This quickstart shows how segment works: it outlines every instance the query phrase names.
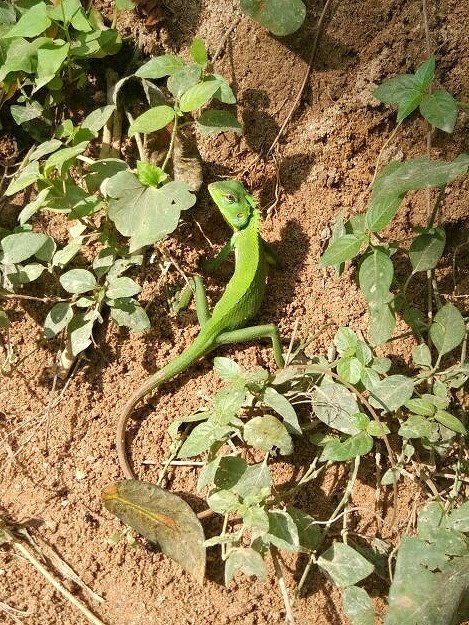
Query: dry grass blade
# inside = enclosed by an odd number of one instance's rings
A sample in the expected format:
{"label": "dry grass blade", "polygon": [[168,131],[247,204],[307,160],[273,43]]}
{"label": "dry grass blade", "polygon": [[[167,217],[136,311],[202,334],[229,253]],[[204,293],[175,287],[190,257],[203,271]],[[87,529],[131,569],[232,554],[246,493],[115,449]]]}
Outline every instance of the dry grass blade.
{"label": "dry grass blade", "polygon": [[27,617],[31,616],[32,613],[27,610],[23,611],[15,608],[1,601],[0,602],[0,610],[1,610],[16,617]]}
{"label": "dry grass blade", "polygon": [[83,614],[87,621],[93,625],[106,625],[97,617],[78,599],[59,582],[47,569],[20,541],[9,527],[4,522],[0,517],[0,530],[6,540],[14,549],[18,553],[38,571],[58,592]]}

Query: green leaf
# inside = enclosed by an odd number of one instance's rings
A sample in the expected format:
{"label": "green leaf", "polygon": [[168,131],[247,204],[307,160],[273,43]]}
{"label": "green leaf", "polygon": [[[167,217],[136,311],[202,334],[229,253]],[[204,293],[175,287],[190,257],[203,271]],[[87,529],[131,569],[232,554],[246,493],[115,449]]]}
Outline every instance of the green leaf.
{"label": "green leaf", "polygon": [[145,186],[152,186],[159,187],[168,179],[168,175],[159,167],[152,164],[148,162],[137,161],[137,176],[139,181]]}
{"label": "green leaf", "polygon": [[26,188],[37,181],[39,179],[43,177],[39,170],[39,166],[37,162],[31,162],[25,167],[20,169],[20,173],[18,177],[12,181],[4,192],[6,196],[11,196]]}
{"label": "green leaf", "polygon": [[15,7],[8,2],[2,1],[0,3],[0,24],[4,25],[11,24],[15,24],[16,20],[16,14]]}
{"label": "green leaf", "polygon": [[374,90],[373,95],[379,100],[387,104],[392,104],[398,106],[397,121],[400,122],[413,112],[419,105],[423,96],[423,90],[417,79],[414,75],[404,74],[385,81]]}
{"label": "green leaf", "polygon": [[467,434],[467,429],[459,419],[453,415],[444,410],[438,409],[434,415],[434,419],[447,428],[451,430],[464,436]]}
{"label": "green leaf", "polygon": [[414,386],[412,378],[402,375],[391,375],[379,382],[372,390],[372,395],[371,402],[373,406],[390,412],[394,412],[408,401],[412,397]]}
{"label": "green leaf", "polygon": [[94,320],[88,320],[85,315],[80,313],[73,316],[73,317],[68,326],[67,331],[69,337],[70,349],[73,357],[75,357],[80,353],[87,349],[92,343],[92,333],[94,322]]}
{"label": "green leaf", "polygon": [[345,615],[349,618],[353,625],[374,625],[376,614],[371,599],[365,590],[356,586],[349,586],[344,590],[343,597],[343,606]]}
{"label": "green leaf", "polygon": [[358,358],[354,357],[342,357],[338,362],[336,367],[338,376],[348,382],[352,384],[356,384],[361,378],[363,367],[363,365]]}
{"label": "green leaf", "polygon": [[304,4],[301,0],[241,0],[240,5],[242,11],[260,23],[267,29],[275,35],[280,36],[285,36],[294,32],[300,28],[304,21],[306,13],[306,8]]}
{"label": "green leaf", "polygon": [[23,232],[14,234],[8,235],[1,240],[1,247],[3,254],[1,262],[6,265],[21,263],[25,260],[37,254],[44,246],[48,245],[51,238],[45,234],[33,232]]}
{"label": "green leaf", "polygon": [[445,231],[441,228],[431,228],[418,235],[412,242],[409,252],[409,255],[413,270],[413,273],[430,270],[435,268],[443,253],[446,241],[446,236]]}
{"label": "green leaf", "polygon": [[390,434],[390,430],[384,423],[380,423],[374,420],[369,422],[367,426],[366,431],[370,436],[377,437],[381,437],[385,435]]}
{"label": "green leaf", "polygon": [[218,81],[214,80],[206,80],[190,87],[186,90],[180,99],[179,105],[182,112],[189,112],[200,108],[208,102],[219,87]]}
{"label": "green leaf", "polygon": [[430,85],[433,80],[435,69],[435,57],[432,55],[418,67],[415,72],[415,76],[422,90],[424,90]]}
{"label": "green leaf", "polygon": [[301,510],[292,506],[287,507],[287,512],[295,524],[297,530],[299,546],[298,551],[313,551],[318,548],[322,540],[322,534],[319,526],[313,517]]}
{"label": "green leaf", "polygon": [[74,294],[78,294],[94,290],[97,285],[95,277],[90,271],[83,269],[73,269],[66,272],[60,276],[59,280],[63,288],[68,292]]}
{"label": "green leaf", "polygon": [[435,408],[434,404],[427,399],[421,398],[410,399],[405,402],[405,406],[409,411],[422,416],[429,417],[433,416],[435,412]]}
{"label": "green leaf", "polygon": [[44,265],[37,263],[29,263],[31,264],[10,266],[5,271],[5,277],[12,283],[14,287],[18,287],[24,284],[30,283],[40,277],[45,269]]}
{"label": "green leaf", "polygon": [[252,540],[267,533],[269,529],[269,518],[265,509],[257,505],[254,505],[249,507],[242,517],[244,527],[250,531]]}
{"label": "green leaf", "polygon": [[425,94],[420,104],[420,111],[423,117],[432,125],[448,133],[452,133],[455,125],[458,113],[458,104],[451,94],[444,90],[439,90],[429,94]]}
{"label": "green leaf", "polygon": [[160,105],[150,109],[135,119],[128,129],[129,136],[136,133],[151,133],[163,128],[173,121],[175,113],[173,108],[167,105]]}
{"label": "green leaf", "polygon": [[195,37],[192,42],[190,50],[192,59],[195,63],[204,67],[208,64],[208,57],[207,52],[204,41],[199,37]]}
{"label": "green leaf", "polygon": [[245,460],[239,457],[231,456],[218,457],[218,463],[215,468],[215,472],[212,480],[216,487],[223,490],[230,490],[237,484],[247,470],[248,466]]}
{"label": "green leaf", "polygon": [[460,345],[464,339],[466,330],[464,320],[458,309],[452,304],[446,304],[438,311],[431,326],[429,331],[430,337],[440,356],[448,353]]}
{"label": "green leaf", "polygon": [[229,358],[225,357],[214,357],[214,368],[217,373],[222,379],[227,380],[235,380],[241,375],[242,371],[241,367],[233,360]]}
{"label": "green leaf", "polygon": [[201,67],[195,64],[191,64],[184,67],[175,73],[171,75],[167,82],[167,86],[169,90],[176,99],[178,99],[190,88],[195,85],[200,81],[201,73]]}
{"label": "green leaf", "polygon": [[319,461],[346,461],[359,456],[365,455],[370,452],[373,447],[373,439],[367,432],[361,432],[342,441],[336,439],[328,442],[324,448]]}
{"label": "green leaf", "polygon": [[215,134],[223,132],[234,132],[238,134],[242,134],[242,127],[235,117],[231,112],[223,110],[211,109],[203,112],[197,120],[197,129],[203,134]]}
{"label": "green leaf", "polygon": [[351,356],[355,355],[358,343],[358,337],[354,331],[347,327],[340,327],[337,332],[335,336],[333,341],[338,351],[341,356]]}
{"label": "green leaf", "polygon": [[377,177],[373,184],[373,192],[381,197],[388,196],[402,195],[411,190],[445,186],[458,177],[467,173],[469,166],[469,154],[462,153],[451,162],[445,161],[437,161],[426,158],[419,158],[398,163],[394,162],[385,166]]}
{"label": "green leaf", "polygon": [[399,436],[407,439],[418,438],[431,438],[434,431],[434,424],[425,417],[420,415],[410,415],[401,425],[398,432]]}
{"label": "green leaf", "polygon": [[80,250],[82,245],[81,240],[76,242],[73,241],[60,250],[54,254],[52,262],[52,266],[57,267],[57,266],[62,267],[69,263],[75,256]]}
{"label": "green leaf", "polygon": [[10,106],[10,112],[15,122],[19,125],[29,122],[35,119],[39,118],[43,115],[43,111],[42,107],[27,102],[24,106],[14,105]]}
{"label": "green leaf", "polygon": [[106,124],[116,108],[115,105],[106,105],[92,111],[89,115],[86,116],[81,125],[81,128],[85,128],[90,130],[96,133],[100,131]]}
{"label": "green leaf", "polygon": [[184,61],[179,57],[174,55],[168,54],[151,58],[148,62],[141,66],[135,73],[137,77],[156,80],[166,76],[175,74],[184,67]]}
{"label": "green leaf", "polygon": [[50,155],[44,164],[44,172],[46,175],[52,170],[56,168],[60,176],[63,175],[63,169],[65,165],[69,166],[70,162],[85,151],[90,141],[82,141],[75,146],[69,147],[65,147],[57,151]]}
{"label": "green leaf", "polygon": [[326,571],[332,580],[337,586],[346,588],[355,584],[369,576],[374,570],[374,566],[359,553],[351,547],[343,543],[336,542],[318,558],[317,563],[319,567]]}
{"label": "green leaf", "polygon": [[366,213],[366,227],[373,232],[377,232],[383,229],[391,222],[400,206],[403,196],[401,195],[386,195],[384,196],[373,194],[372,198]]}
{"label": "green leaf", "polygon": [[460,532],[469,532],[469,500],[466,500],[458,509],[452,510],[450,514],[449,513],[448,526],[450,528]]}
{"label": "green leaf", "polygon": [[231,386],[226,386],[216,393],[213,399],[214,411],[217,418],[217,422],[221,424],[229,424],[233,418],[238,413],[245,401],[246,393],[244,388],[237,387],[230,385]]}
{"label": "green leaf", "polygon": [[126,298],[122,300],[114,300],[111,309],[111,318],[118,325],[128,327],[133,332],[138,332],[146,330],[150,327],[150,321],[146,312],[135,300]]}
{"label": "green leaf", "polygon": [[431,353],[429,347],[425,343],[421,343],[413,349],[412,354],[412,359],[414,364],[419,367],[431,368],[432,362]]}
{"label": "green leaf", "polygon": [[67,57],[70,49],[70,44],[62,41],[55,41],[43,45],[38,49],[37,56],[37,62],[35,86],[32,93],[34,93],[55,78]]}
{"label": "green leaf", "polygon": [[353,258],[358,254],[363,243],[367,241],[366,235],[346,234],[331,242],[320,258],[320,266],[324,267],[332,265],[336,265]]}
{"label": "green leaf", "polygon": [[219,89],[214,93],[213,98],[223,103],[228,104],[236,104],[236,98],[229,84],[223,76],[219,74],[211,74],[206,77],[212,80],[217,80],[219,85]]}
{"label": "green leaf", "polygon": [[393,264],[387,252],[379,247],[373,247],[370,251],[361,261],[358,275],[360,288],[367,302],[387,302],[389,291],[394,275],[394,269]]}
{"label": "green leaf", "polygon": [[248,576],[256,576],[260,581],[265,581],[267,576],[264,560],[260,554],[252,548],[235,548],[230,550],[225,565],[225,585],[228,586],[232,580],[236,571],[238,569]]}
{"label": "green leaf", "polygon": [[[389,608],[384,621],[385,625],[445,625],[464,622],[468,618],[467,591],[469,584],[469,553],[466,545],[464,555],[453,555],[450,548],[448,553],[444,541],[439,539],[445,535],[436,530],[431,538],[423,540],[418,537],[403,536],[398,550],[394,575],[389,594]],[[458,618],[458,608],[466,610],[460,614],[462,618]]]}
{"label": "green leaf", "polygon": [[228,514],[236,511],[239,506],[239,499],[234,493],[228,490],[220,490],[208,495],[207,502],[210,508],[215,512],[219,514]]}
{"label": "green leaf", "polygon": [[244,499],[253,493],[258,493],[263,490],[269,491],[272,484],[272,480],[270,474],[267,464],[263,462],[253,465],[248,466],[238,481],[230,489]]}
{"label": "green leaf", "polygon": [[65,328],[71,320],[73,316],[73,309],[71,304],[66,302],[60,302],[55,304],[48,314],[44,323],[44,337],[47,339],[53,338]]}
{"label": "green leaf", "polygon": [[59,4],[54,7],[49,9],[49,14],[51,18],[66,25],[71,24],[76,31],[88,32],[92,30],[91,26],[84,13],[80,0],[61,0],[60,4]]}
{"label": "green leaf", "polygon": [[332,428],[351,435],[358,434],[360,430],[354,422],[353,415],[359,412],[359,407],[355,396],[347,389],[342,385],[325,379],[320,386],[315,388],[312,393],[311,400],[311,405],[316,416],[327,425]]}
{"label": "green leaf", "polygon": [[135,295],[141,291],[141,288],[135,281],[128,277],[118,277],[110,281],[108,286],[106,290],[106,295],[109,299],[113,299],[131,297]]}
{"label": "green leaf", "polygon": [[108,181],[106,192],[112,197],[109,207],[109,216],[120,233],[130,238],[130,252],[134,252],[140,248],[158,241],[176,228],[180,215],[180,211],[185,210],[194,205],[197,197],[189,192],[187,184],[181,181],[172,181],[159,188],[142,186],[136,176],[128,172],[119,172]]}
{"label": "green leaf", "polygon": [[[372,301],[374,302],[369,302],[370,324],[370,334],[373,341],[377,346],[383,344],[392,338],[396,323],[395,313],[392,300],[390,303]],[[390,297],[393,297],[390,292]]]}
{"label": "green leaf", "polygon": [[48,16],[46,3],[40,2],[27,9],[18,21],[7,33],[3,35],[3,39],[21,37],[27,37],[32,38],[37,36],[44,32],[51,25],[51,21]]}
{"label": "green leaf", "polygon": [[265,388],[263,396],[263,402],[265,403],[282,416],[288,431],[301,436],[302,432],[295,410],[287,398],[282,395],[272,387],[269,386]]}
{"label": "green leaf", "polygon": [[224,440],[232,430],[234,429],[228,426],[219,426],[212,422],[205,422],[196,426],[191,432],[181,447],[178,457],[181,458],[196,456],[209,449],[213,443]]}
{"label": "green leaf", "polygon": [[52,140],[46,141],[38,146],[32,153],[29,157],[29,161],[36,161],[49,154],[54,152],[62,146],[62,142],[57,139],[50,139]]}
{"label": "green leaf", "polygon": [[271,451],[273,447],[278,447],[283,455],[287,455],[293,452],[293,447],[291,439],[286,428],[278,419],[271,415],[252,417],[245,425],[243,431],[243,437],[247,444],[255,448],[267,452]]}
{"label": "green leaf", "polygon": [[265,538],[268,541],[279,549],[295,552],[300,551],[300,545],[298,531],[295,522],[288,512],[281,510],[273,510],[268,512],[269,522],[269,531]]}

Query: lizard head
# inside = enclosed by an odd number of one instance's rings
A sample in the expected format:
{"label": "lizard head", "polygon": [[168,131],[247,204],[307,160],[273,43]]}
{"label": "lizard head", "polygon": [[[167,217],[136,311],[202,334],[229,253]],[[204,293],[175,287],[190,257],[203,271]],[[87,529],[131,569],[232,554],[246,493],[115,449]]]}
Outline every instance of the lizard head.
{"label": "lizard head", "polygon": [[209,193],[227,222],[233,230],[240,230],[245,228],[249,223],[255,204],[253,196],[249,194],[241,183],[235,180],[230,180],[226,181],[219,181],[208,185]]}

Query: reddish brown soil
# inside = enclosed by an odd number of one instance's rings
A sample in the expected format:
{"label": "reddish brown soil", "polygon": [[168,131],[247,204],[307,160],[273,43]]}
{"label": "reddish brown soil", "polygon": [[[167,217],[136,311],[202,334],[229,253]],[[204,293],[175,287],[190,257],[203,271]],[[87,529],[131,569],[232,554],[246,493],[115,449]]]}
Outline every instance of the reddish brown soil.
{"label": "reddish brown soil", "polygon": [[[328,226],[339,211],[347,217],[365,209],[377,154],[395,123],[395,116],[370,96],[374,85],[390,75],[415,68],[427,56],[420,0],[334,1],[320,38],[317,55],[299,106],[271,160],[257,159],[270,146],[298,91],[307,66],[320,4],[309,0],[307,21],[298,33],[280,41],[243,16],[215,68],[232,82],[238,97],[237,115],[246,125],[243,139],[228,136],[200,141],[205,181],[241,174],[266,208],[273,204],[278,181],[279,202],[265,214],[264,237],[275,244],[284,267],[273,272],[260,320],[278,322],[283,337],[289,337],[297,321],[301,338],[313,335],[327,323],[332,323],[309,348],[311,352],[325,351],[337,326],[347,324],[366,335],[367,324],[364,303],[355,286],[353,267],[340,278],[318,267],[318,257],[328,235]],[[34,350],[46,306],[12,303],[10,342],[24,361],[2,380],[0,392],[0,425],[3,436],[26,422],[2,447],[1,505],[13,522],[33,527],[105,601],[97,605],[76,586],[65,582],[107,625],[223,625],[263,625],[284,622],[284,610],[271,564],[267,584],[239,577],[225,589],[217,550],[209,551],[208,577],[202,588],[163,555],[122,542],[112,548],[105,540],[123,526],[104,509],[99,496],[102,486],[121,477],[113,442],[117,417],[131,389],[190,342],[197,331],[193,309],[173,319],[166,316],[164,291],[157,285],[158,271],[149,264],[139,275],[153,330],[133,336],[107,323],[96,332],[96,347],[88,351],[58,406],[42,417],[51,396],[54,344]],[[156,54],[166,50],[185,53],[194,34],[202,36],[213,53],[232,20],[237,1],[167,0],[169,18],[161,30],[144,27],[145,16],[123,15],[118,23],[123,33],[135,37],[144,51]],[[132,427],[132,457],[141,479],[154,480],[159,468],[140,464],[142,460],[160,461],[168,454],[167,426],[175,415],[187,414],[220,385],[208,360],[193,367],[161,393],[157,412],[144,409],[136,412],[145,419]],[[32,614],[20,622],[37,625],[82,625],[86,620],[25,562],[9,550],[0,551],[0,600]],[[438,80],[458,99],[467,98],[468,36],[464,3],[450,0],[439,3],[429,2],[431,44],[437,55]],[[400,485],[397,524],[390,528],[390,511],[381,500],[377,511],[386,518],[381,530],[375,526],[375,467],[372,459],[361,468],[352,503],[360,509],[349,518],[352,530],[391,541],[406,528],[423,496],[410,482]],[[195,222],[216,247],[226,241],[226,227],[214,213],[206,192],[202,190],[198,203],[166,246],[188,272],[193,271],[199,256],[214,254]],[[346,622],[339,592],[314,569],[294,610],[298,625],[340,625]],[[297,504],[318,518],[326,520],[340,495],[343,473],[336,469],[306,490]],[[409,119],[382,158],[414,156],[425,152],[425,126]],[[454,185],[445,197],[442,222],[460,224],[468,217],[464,185]],[[465,117],[460,117],[453,137],[436,132],[431,156],[450,158],[463,150]],[[425,209],[420,198],[409,198],[390,234],[408,237],[412,227],[422,223]],[[225,350],[247,368],[258,364],[273,365],[271,350],[258,344]],[[166,485],[173,490],[194,495],[197,471],[189,467],[171,471]],[[288,588],[295,588],[306,560],[289,556],[284,561]],[[383,614],[385,586],[375,577],[368,586],[379,613]],[[275,469],[279,484],[293,477],[293,466],[284,463]],[[407,360],[409,343],[394,342],[389,352]],[[210,282],[210,295],[216,300],[226,276]],[[2,622],[11,625],[21,621],[2,613]],[[217,529],[216,521],[205,523],[208,535]],[[95,2],[107,11],[111,2]],[[309,461],[305,453],[295,463]],[[195,508],[205,505],[195,497]]]}

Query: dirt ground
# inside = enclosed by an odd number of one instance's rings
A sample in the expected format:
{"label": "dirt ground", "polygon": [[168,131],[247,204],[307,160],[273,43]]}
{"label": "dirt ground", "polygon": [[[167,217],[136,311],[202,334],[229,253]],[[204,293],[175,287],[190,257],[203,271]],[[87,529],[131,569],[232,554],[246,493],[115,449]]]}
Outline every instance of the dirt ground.
{"label": "dirt ground", "polygon": [[[306,68],[322,3],[306,0],[308,16],[299,33],[278,40],[245,16],[235,28],[215,68],[232,83],[238,99],[237,114],[246,129],[242,139],[231,135],[199,140],[204,165],[204,190],[166,247],[186,271],[193,272],[200,257],[213,254],[228,236],[209,199],[205,184],[225,176],[239,176],[255,192],[265,210],[264,237],[275,246],[284,266],[272,273],[259,321],[277,322],[283,337],[289,338],[297,321],[301,338],[314,335],[326,324],[331,324],[309,348],[311,353],[325,352],[337,325],[347,324],[366,335],[367,321],[364,303],[354,283],[353,267],[340,278],[318,267],[318,259],[328,237],[330,223],[340,211],[346,217],[365,210],[376,157],[395,122],[395,115],[370,96],[375,84],[392,75],[412,70],[427,56],[420,0],[336,0],[325,20],[312,70],[298,108],[272,156],[264,158],[300,88]],[[90,599],[74,583],[64,583],[108,625],[264,625],[284,622],[284,609],[271,564],[267,584],[240,576],[226,589],[217,551],[210,550],[207,581],[200,587],[174,563],[157,552],[122,542],[111,547],[106,540],[123,526],[103,508],[99,493],[104,485],[121,478],[114,445],[116,419],[130,392],[150,373],[179,353],[198,331],[192,308],[174,319],[166,316],[164,291],[157,285],[158,269],[148,264],[137,276],[153,327],[148,333],[131,335],[106,322],[95,335],[96,347],[89,350],[57,406],[44,413],[44,409],[63,387],[51,391],[54,345],[33,350],[47,306],[16,303],[10,307],[13,322],[10,339],[24,360],[11,375],[2,377],[0,391],[0,427],[3,435],[28,422],[8,439],[10,449],[0,447],[1,477],[0,495],[3,512],[16,523],[23,523],[48,542],[92,589],[105,599],[101,604]],[[167,0],[168,16],[163,25],[146,27],[144,17],[128,11],[117,22],[122,34],[133,37],[146,53],[186,52],[194,35],[202,36],[213,54],[232,22],[238,3],[232,0]],[[157,413],[147,404],[136,413],[145,419],[131,424],[132,458],[141,479],[156,480],[160,462],[168,453],[167,427],[175,415],[188,414],[220,385],[208,360],[194,366],[159,393]],[[0,612],[4,624],[84,625],[85,619],[22,559],[7,549],[0,551],[0,600],[32,615],[21,619]],[[428,2],[431,45],[436,52],[438,81],[458,99],[467,99],[469,48],[465,3],[450,1]],[[360,508],[350,519],[356,531],[390,541],[405,530],[422,496],[410,483],[401,485],[396,526],[375,527],[375,471],[373,458],[362,467],[351,504]],[[298,625],[341,625],[348,622],[342,611],[340,593],[314,568],[294,609]],[[336,504],[343,474],[337,468],[303,492],[296,504],[320,519],[327,519]],[[411,119],[386,150],[382,158],[410,158],[425,152],[425,124]],[[444,197],[443,222],[458,231],[468,216],[466,188],[456,183]],[[451,158],[464,150],[464,116],[460,117],[453,137],[437,132],[433,139],[432,157]],[[197,511],[205,505],[195,494],[197,469],[184,467],[171,470],[166,486],[176,492],[189,493]],[[269,347],[255,344],[223,350],[246,367],[274,365]],[[390,235],[406,236],[423,221],[424,209],[419,198],[410,197]],[[306,558],[289,556],[284,560],[287,586],[293,589],[301,575]],[[382,618],[384,607],[385,585],[375,576],[367,587]],[[279,484],[289,481],[295,468],[286,462],[275,469]],[[410,344],[401,341],[392,344],[388,352],[406,361]],[[228,274],[209,281],[209,295],[216,301]],[[204,522],[207,536],[218,530],[217,521]],[[110,16],[110,2],[95,2]],[[389,521],[390,511],[380,505],[378,511]],[[306,456],[295,459],[295,464],[309,461]]]}

